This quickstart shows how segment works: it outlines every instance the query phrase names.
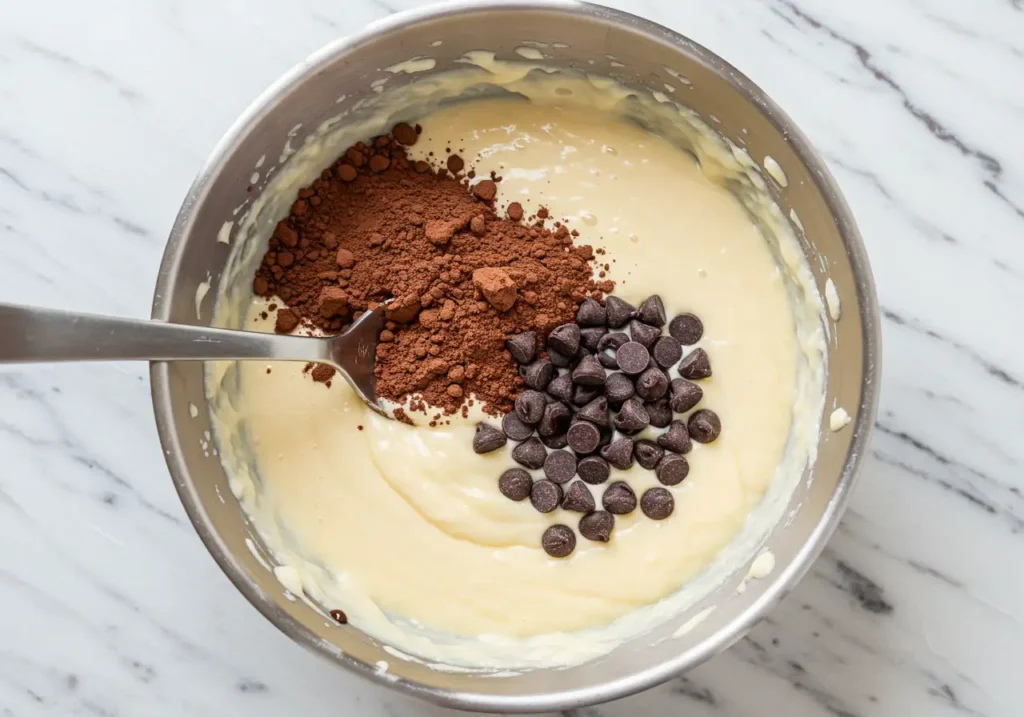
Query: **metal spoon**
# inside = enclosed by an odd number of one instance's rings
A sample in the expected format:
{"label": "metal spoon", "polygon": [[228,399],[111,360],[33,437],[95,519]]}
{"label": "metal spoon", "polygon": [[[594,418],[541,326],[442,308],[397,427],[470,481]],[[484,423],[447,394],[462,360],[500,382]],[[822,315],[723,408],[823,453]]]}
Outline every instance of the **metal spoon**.
{"label": "metal spoon", "polygon": [[0,363],[143,360],[158,361],[198,360],[279,360],[326,363],[338,370],[360,397],[375,411],[385,414],[375,398],[374,366],[377,340],[384,324],[384,305],[365,313],[342,334],[331,337],[309,337],[282,335],[75,313],[57,310],[0,303]]}

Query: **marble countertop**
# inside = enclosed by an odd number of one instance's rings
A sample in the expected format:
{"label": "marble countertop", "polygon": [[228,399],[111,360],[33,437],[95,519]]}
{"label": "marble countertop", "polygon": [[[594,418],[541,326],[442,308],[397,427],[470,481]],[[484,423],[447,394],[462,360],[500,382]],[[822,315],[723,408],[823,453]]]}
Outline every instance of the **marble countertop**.
{"label": "marble countertop", "polygon": [[[682,714],[695,717],[862,717],[877,715],[1019,715],[1024,697],[1020,668],[1024,642],[1024,343],[1017,314],[1024,302],[1024,13],[1022,0],[865,0],[853,2],[798,0],[621,0],[618,5],[681,31],[732,61],[779,102],[818,146],[847,195],[869,248],[883,309],[885,356],[881,409],[871,456],[839,532],[798,588],[740,644],[683,677],[618,703],[568,713],[583,717]],[[185,516],[164,466],[152,416],[146,365],[24,366],[0,374],[0,715],[439,715],[446,712],[364,683],[295,646],[246,603],[212,561]],[[240,111],[273,79],[316,47],[416,0],[260,0],[154,0],[150,2],[39,0],[0,4],[0,300],[145,317],[166,236],[183,195],[207,153]]]}

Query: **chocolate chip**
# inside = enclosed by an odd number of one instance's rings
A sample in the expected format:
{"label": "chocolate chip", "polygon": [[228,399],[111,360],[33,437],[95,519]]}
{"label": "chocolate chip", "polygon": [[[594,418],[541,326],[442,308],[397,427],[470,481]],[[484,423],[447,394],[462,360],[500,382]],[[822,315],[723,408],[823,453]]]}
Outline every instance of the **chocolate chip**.
{"label": "chocolate chip", "polygon": [[608,462],[599,456],[588,456],[579,461],[577,468],[578,475],[587,483],[597,485],[605,482],[608,478],[610,474],[610,468]]}
{"label": "chocolate chip", "polygon": [[609,485],[605,491],[602,498],[602,506],[609,512],[616,515],[624,515],[630,513],[636,508],[637,500],[634,492],[625,482],[617,481]]}
{"label": "chocolate chip", "polygon": [[570,374],[564,374],[555,377],[551,380],[546,389],[548,394],[561,401],[567,402],[571,400],[573,389],[572,379]]}
{"label": "chocolate chip", "polygon": [[692,380],[703,379],[712,376],[712,371],[708,355],[702,348],[698,348],[682,359],[678,367],[679,374],[684,378]]}
{"label": "chocolate chip", "polygon": [[574,455],[570,452],[565,450],[555,450],[548,454],[543,465],[543,470],[546,478],[551,481],[557,484],[561,484],[567,482],[575,475],[577,466],[576,459]]}
{"label": "chocolate chip", "polygon": [[590,491],[582,481],[576,480],[571,483],[565,492],[565,496],[561,504],[562,509],[576,512],[587,513],[594,510],[595,506],[595,501]]}
{"label": "chocolate chip", "polygon": [[542,513],[548,513],[556,509],[561,502],[563,493],[560,486],[548,480],[540,480],[533,483],[530,493],[530,499],[531,503],[536,510]]}
{"label": "chocolate chip", "polygon": [[505,471],[500,477],[498,483],[499,491],[506,497],[514,501],[521,501],[530,496],[533,481],[531,475],[525,470],[521,468],[512,468]]}
{"label": "chocolate chip", "polygon": [[581,329],[580,344],[591,353],[596,353],[602,337],[607,333],[607,329],[603,327],[592,327]]}
{"label": "chocolate chip", "polygon": [[605,384],[605,395],[609,403],[615,407],[619,407],[626,400],[632,397],[635,393],[634,383],[629,377],[619,372],[615,372],[607,376]]}
{"label": "chocolate chip", "polygon": [[648,325],[634,319],[630,324],[630,332],[632,340],[642,345],[649,350],[652,348],[656,340],[661,336],[661,332],[659,328]]}
{"label": "chocolate chip", "polygon": [[689,470],[689,466],[687,460],[683,456],[672,453],[668,453],[661,458],[656,467],[656,475],[659,481],[664,485],[671,486],[679,484],[687,477]]}
{"label": "chocolate chip", "polygon": [[544,409],[547,405],[547,401],[543,393],[533,390],[525,390],[515,401],[514,406],[517,416],[525,423],[532,425],[536,425],[542,418]]}
{"label": "chocolate chip", "polygon": [[602,448],[600,452],[602,457],[612,466],[618,469],[625,470],[629,469],[633,463],[634,440],[626,436],[613,441],[608,445]]}
{"label": "chocolate chip", "polygon": [[568,445],[578,454],[587,454],[592,453],[598,448],[601,437],[600,432],[596,426],[588,422],[581,421],[570,426],[567,432]]}
{"label": "chocolate chip", "polygon": [[344,625],[348,623],[348,618],[344,611],[337,609],[332,609],[329,613],[332,618],[339,624]]}
{"label": "chocolate chip", "polygon": [[606,375],[604,369],[595,357],[588,355],[582,358],[576,367],[572,372],[572,379],[574,383],[583,386],[600,386],[604,384]]}
{"label": "chocolate chip", "polygon": [[566,557],[572,553],[576,544],[576,540],[575,533],[567,526],[560,524],[555,524],[546,529],[543,534],[541,540],[542,546],[546,553],[555,558],[562,558]]}
{"label": "chocolate chip", "polygon": [[614,516],[610,513],[606,511],[595,511],[584,516],[579,520],[578,528],[581,535],[588,540],[602,542],[608,542],[612,531],[614,527]]}
{"label": "chocolate chip", "polygon": [[479,423],[476,427],[476,431],[473,440],[473,449],[475,453],[480,454],[488,453],[503,447],[507,441],[507,436],[501,431],[487,423]]}
{"label": "chocolate chip", "polygon": [[568,323],[559,326],[552,330],[547,339],[547,346],[566,357],[573,357],[579,348],[581,335],[579,326],[575,323]]}
{"label": "chocolate chip", "polygon": [[624,326],[632,319],[637,316],[637,310],[633,305],[615,296],[607,296],[605,302],[605,306],[607,318],[607,325],[612,328],[618,328]]}
{"label": "chocolate chip", "polygon": [[702,400],[703,394],[703,389],[698,385],[682,378],[672,379],[670,390],[670,404],[673,411],[677,413],[683,413],[689,410],[695,406]]}
{"label": "chocolate chip", "polygon": [[716,440],[719,436],[721,432],[721,421],[717,414],[708,409],[703,409],[695,412],[689,417],[688,424],[688,431],[693,440],[703,444],[710,443]]}
{"label": "chocolate chip", "polygon": [[667,431],[657,438],[658,445],[670,451],[680,454],[688,453],[692,449],[692,444],[689,432],[687,426],[681,421],[672,421]]}
{"label": "chocolate chip", "polygon": [[662,397],[667,393],[669,386],[669,380],[665,373],[659,368],[648,368],[639,375],[636,381],[636,395],[647,401],[657,400]]}
{"label": "chocolate chip", "polygon": [[576,415],[599,426],[606,427],[610,427],[610,421],[608,411],[608,400],[603,396],[599,396],[581,408]]}
{"label": "chocolate chip", "polygon": [[663,398],[653,402],[645,403],[644,406],[648,413],[651,427],[663,428],[669,425],[672,419],[672,411],[668,398]]}
{"label": "chocolate chip", "polygon": [[657,295],[653,295],[646,299],[640,307],[637,315],[640,320],[646,324],[659,328],[665,325],[666,321],[666,313],[661,297]]}
{"label": "chocolate chip", "polygon": [[600,363],[606,368],[614,370],[618,368],[616,353],[618,348],[630,340],[627,334],[620,332],[615,332],[604,335],[599,342],[597,352],[597,357]]}
{"label": "chocolate chip", "polygon": [[670,516],[674,509],[674,499],[671,493],[667,489],[660,487],[655,487],[647,490],[643,495],[640,503],[642,512],[649,518],[655,520],[662,520]]}
{"label": "chocolate chip", "polygon": [[520,364],[527,364],[533,361],[536,354],[537,342],[535,331],[527,331],[521,333],[506,340],[505,345],[515,361]]}
{"label": "chocolate chip", "polygon": [[632,434],[638,433],[647,427],[650,423],[649,416],[641,401],[635,397],[626,400],[623,404],[618,413],[613,417],[613,424],[621,433]]}
{"label": "chocolate chip", "polygon": [[582,327],[593,327],[604,326],[606,323],[606,312],[605,307],[595,300],[588,297],[583,300],[580,305],[576,315],[576,323]]}
{"label": "chocolate chip", "polygon": [[572,414],[568,406],[561,402],[549,402],[545,407],[541,421],[538,425],[537,432],[542,439],[556,437],[554,436],[565,434],[569,426]]}
{"label": "chocolate chip", "polygon": [[573,358],[574,357],[566,356],[555,350],[549,347],[548,352],[549,358],[554,366],[558,368],[565,368],[571,365]]}
{"label": "chocolate chip", "polygon": [[575,386],[571,402],[574,406],[581,407],[589,403],[601,394],[601,387]]}
{"label": "chocolate chip", "polygon": [[544,390],[552,379],[554,372],[554,368],[550,360],[546,359],[539,359],[534,362],[520,368],[521,375],[527,387],[540,391]]}
{"label": "chocolate chip", "polygon": [[545,446],[551,449],[559,449],[568,446],[568,441],[565,432],[548,437],[542,436],[539,438]]}
{"label": "chocolate chip", "polygon": [[525,467],[531,469],[538,469],[542,467],[545,461],[547,454],[547,450],[537,437],[532,437],[512,449],[512,457],[516,462]]}
{"label": "chocolate chip", "polygon": [[663,368],[667,369],[676,364],[680,359],[682,355],[682,346],[678,340],[671,336],[661,336],[655,342],[652,351],[652,355],[655,361]]}
{"label": "chocolate chip", "polygon": [[700,319],[695,315],[688,313],[684,313],[673,318],[670,323],[668,330],[670,335],[679,341],[682,345],[694,345],[699,341],[703,334],[703,325]]}
{"label": "chocolate chip", "polygon": [[647,368],[650,356],[646,347],[636,341],[631,341],[624,344],[617,349],[616,355],[616,359],[618,366],[624,373],[632,375],[638,375]]}
{"label": "chocolate chip", "polygon": [[533,432],[533,428],[521,420],[515,412],[510,412],[503,417],[502,422],[502,429],[507,437],[515,441],[521,441],[525,440],[531,436]]}
{"label": "chocolate chip", "polygon": [[642,467],[648,470],[653,470],[665,454],[664,449],[656,444],[655,442],[647,439],[642,439],[635,442],[634,449],[634,455],[638,464]]}

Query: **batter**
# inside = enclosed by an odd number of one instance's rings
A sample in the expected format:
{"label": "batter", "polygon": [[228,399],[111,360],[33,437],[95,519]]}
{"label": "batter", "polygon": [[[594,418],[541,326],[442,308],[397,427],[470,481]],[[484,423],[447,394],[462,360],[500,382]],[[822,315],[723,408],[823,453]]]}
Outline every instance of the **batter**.
{"label": "batter", "polygon": [[[575,524],[579,516],[560,509],[546,515],[498,493],[496,478],[512,464],[509,447],[481,457],[470,448],[478,414],[438,429],[406,426],[370,412],[340,379],[328,389],[304,376],[297,364],[238,364],[238,392],[217,410],[221,438],[231,435],[234,448],[223,451],[234,489],[281,565],[277,576],[295,593],[303,592],[327,608],[343,607],[353,624],[401,650],[449,664],[519,666],[569,662],[599,654],[666,611],[650,607],[701,572],[737,536],[773,480],[794,482],[813,452],[821,407],[821,362],[824,351],[817,294],[795,297],[789,276],[806,271],[795,243],[774,254],[740,202],[687,152],[611,114],[510,99],[485,99],[442,109],[418,120],[424,133],[409,153],[415,160],[454,146],[479,175],[500,174],[498,208],[518,200],[529,214],[542,205],[580,230],[582,241],[607,250],[617,295],[635,305],[655,292],[663,298],[669,316],[690,311],[702,318],[706,331],[699,344],[709,352],[716,374],[702,383],[703,403],[720,415],[724,429],[717,442],[692,448],[690,477],[672,488],[676,512],[666,521],[649,521],[638,511],[618,518],[608,544],[579,540],[572,556],[559,561],[546,556],[537,538],[551,523]],[[610,479],[628,481],[638,494],[658,484],[654,474],[637,466]],[[259,299],[250,306],[247,328],[266,331],[271,322],[257,320],[267,303]],[[246,435],[254,457],[239,449]]]}

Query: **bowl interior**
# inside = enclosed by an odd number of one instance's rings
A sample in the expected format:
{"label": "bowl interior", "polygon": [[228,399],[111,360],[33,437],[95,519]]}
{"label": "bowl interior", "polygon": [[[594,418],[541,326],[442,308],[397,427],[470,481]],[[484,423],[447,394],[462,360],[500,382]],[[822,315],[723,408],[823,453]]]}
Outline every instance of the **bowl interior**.
{"label": "bowl interior", "polygon": [[[770,155],[786,173],[788,186],[767,182],[784,215],[797,217],[793,225],[824,297],[826,279],[833,281],[842,307],[842,320],[830,320],[826,407],[816,465],[793,494],[785,519],[765,542],[776,558],[776,571],[737,594],[741,571],[709,598],[650,633],[593,662],[569,668],[498,677],[441,671],[396,658],[359,630],[338,627],[306,602],[290,599],[267,565],[271,563],[236,503],[211,441],[202,365],[186,363],[152,365],[153,392],[159,430],[172,476],[197,531],[229,577],[255,606],[292,638],[358,672],[456,707],[518,711],[549,709],[603,701],[639,690],[695,664],[736,640],[804,571],[836,524],[874,417],[878,316],[870,274],[855,226],[828,173],[791,122],[744,77],[703,48],[658,26],[625,14],[574,3],[549,4],[461,8],[450,6],[393,18],[319,52],[265,93],[228,133],[189,193],[173,230],[159,275],[153,318],[191,324],[210,324],[213,314],[211,297],[218,296],[233,243],[263,238],[238,236],[236,223],[259,193],[248,190],[257,166],[263,177],[319,126],[373,93],[372,83],[387,78],[389,89],[424,76],[383,70],[418,56],[436,61],[431,73],[447,70],[468,50],[491,50],[503,59],[516,59],[515,49],[526,43],[542,52],[545,64],[580,69],[659,91],[671,84],[674,97],[740,146],[760,165]],[[844,406],[855,422],[837,434],[826,430],[833,406]],[[711,603],[717,608],[678,638],[671,635]],[[264,206],[268,221],[279,219],[288,209]],[[388,661],[387,673],[375,669],[379,660]]]}

